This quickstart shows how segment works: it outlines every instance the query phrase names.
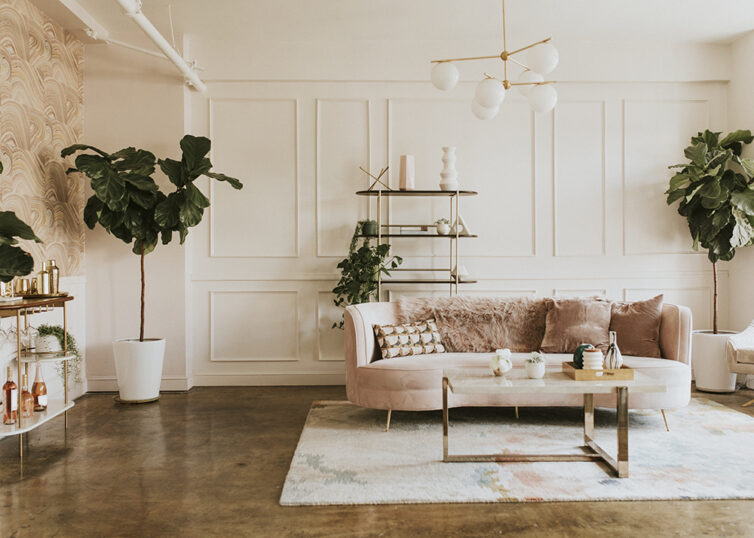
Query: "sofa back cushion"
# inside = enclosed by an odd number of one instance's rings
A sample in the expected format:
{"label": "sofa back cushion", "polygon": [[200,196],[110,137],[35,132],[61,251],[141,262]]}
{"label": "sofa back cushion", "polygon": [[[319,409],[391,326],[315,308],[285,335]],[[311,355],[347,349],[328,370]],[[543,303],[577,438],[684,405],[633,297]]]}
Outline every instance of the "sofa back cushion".
{"label": "sofa back cushion", "polygon": [[611,303],[605,300],[575,298],[571,299],[546,299],[547,310],[546,319],[546,328],[541,347],[542,351],[548,353],[573,353],[578,346],[584,343],[590,344],[605,351],[608,345],[609,331],[611,316]]}
{"label": "sofa back cushion", "polygon": [[492,352],[500,348],[508,348],[513,352],[529,352],[539,350],[545,331],[546,304],[545,299],[477,297],[456,296],[452,297],[402,298],[398,301],[398,318],[400,323],[407,323],[430,319],[435,319],[444,345],[447,352]]}
{"label": "sofa back cushion", "polygon": [[616,332],[617,344],[623,354],[636,356],[661,358],[662,355],[659,342],[661,321],[663,305],[663,295],[659,295],[651,299],[629,303],[621,302],[612,303],[612,312],[610,326],[610,330]]}

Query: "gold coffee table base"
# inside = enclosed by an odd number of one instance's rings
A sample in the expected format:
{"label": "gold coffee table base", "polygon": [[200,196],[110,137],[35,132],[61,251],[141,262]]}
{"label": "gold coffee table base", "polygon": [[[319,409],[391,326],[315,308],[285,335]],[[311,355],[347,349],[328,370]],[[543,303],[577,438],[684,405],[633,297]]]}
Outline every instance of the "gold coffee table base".
{"label": "gold coffee table base", "polygon": [[620,478],[627,478],[629,474],[628,453],[628,387],[623,386],[615,388],[617,395],[617,415],[618,455],[617,460],[611,456],[594,441],[594,394],[583,394],[584,404],[584,441],[585,445],[581,447],[587,453],[577,454],[492,454],[470,455],[449,455],[448,450],[448,431],[449,427],[448,412],[448,378],[443,376],[443,462],[581,462],[585,461],[604,462]]}

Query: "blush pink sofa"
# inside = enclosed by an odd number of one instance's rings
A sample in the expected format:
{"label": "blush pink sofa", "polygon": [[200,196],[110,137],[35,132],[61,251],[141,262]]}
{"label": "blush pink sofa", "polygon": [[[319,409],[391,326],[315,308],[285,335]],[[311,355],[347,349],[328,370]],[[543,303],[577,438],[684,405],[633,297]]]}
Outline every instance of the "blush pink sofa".
{"label": "blush pink sofa", "polygon": [[[347,398],[354,404],[374,409],[415,411],[442,409],[441,383],[443,370],[447,368],[486,368],[492,353],[449,353],[408,356],[378,361],[373,325],[397,323],[399,319],[398,304],[394,302],[381,302],[348,306],[345,311],[345,350]],[[690,365],[691,325],[691,314],[688,308],[670,304],[663,304],[660,331],[660,346],[663,358],[624,356],[624,364],[665,382],[668,390],[663,393],[629,393],[629,407],[635,409],[670,409],[686,406],[690,399],[691,373]],[[578,394],[528,395],[454,395],[450,393],[449,406],[583,406],[582,396]],[[546,354],[548,371],[560,371],[562,361],[572,359],[568,354]],[[594,395],[595,406],[615,407],[615,395]],[[514,367],[522,367],[529,353],[513,353]]]}

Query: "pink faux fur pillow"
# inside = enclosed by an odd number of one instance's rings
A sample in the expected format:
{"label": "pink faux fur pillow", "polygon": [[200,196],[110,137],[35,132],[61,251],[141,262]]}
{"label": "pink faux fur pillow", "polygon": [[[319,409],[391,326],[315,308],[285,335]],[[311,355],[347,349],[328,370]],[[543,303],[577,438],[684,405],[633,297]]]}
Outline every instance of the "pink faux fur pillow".
{"label": "pink faux fur pillow", "polygon": [[539,350],[545,332],[546,304],[544,299],[472,297],[457,296],[450,298],[403,298],[398,300],[398,315],[400,324],[435,318],[444,345],[449,352],[492,352],[499,348],[508,348],[513,352],[529,352]]}

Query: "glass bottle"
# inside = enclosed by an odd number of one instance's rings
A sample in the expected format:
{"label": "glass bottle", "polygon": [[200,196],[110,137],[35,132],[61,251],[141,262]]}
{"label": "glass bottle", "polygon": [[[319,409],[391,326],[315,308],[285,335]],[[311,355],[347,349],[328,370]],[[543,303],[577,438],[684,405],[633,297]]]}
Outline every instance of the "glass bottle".
{"label": "glass bottle", "polygon": [[29,418],[33,416],[34,410],[34,398],[28,388],[28,375],[24,374],[22,377],[21,407],[21,416],[24,418]]}
{"label": "glass bottle", "polygon": [[17,385],[12,381],[12,371],[11,367],[7,367],[7,380],[3,387],[2,395],[3,399],[3,424],[15,424],[17,419],[18,397]]}
{"label": "glass bottle", "polygon": [[49,273],[49,286],[50,290],[49,293],[54,294],[58,294],[60,290],[59,289],[59,269],[56,264],[55,260],[46,260],[43,265],[43,271]]}
{"label": "glass bottle", "polygon": [[47,393],[46,384],[43,378],[42,372],[41,363],[37,361],[35,379],[32,388],[32,393],[34,400],[34,411],[40,412],[47,410]]}

